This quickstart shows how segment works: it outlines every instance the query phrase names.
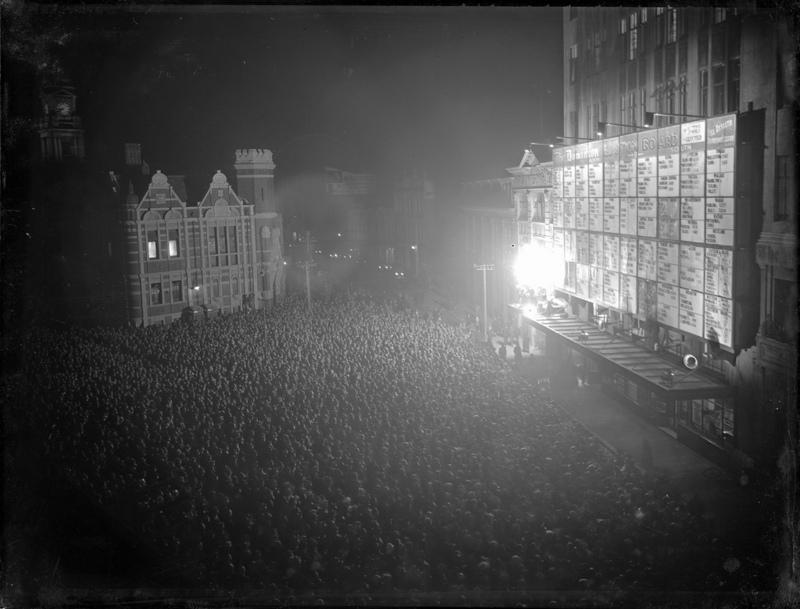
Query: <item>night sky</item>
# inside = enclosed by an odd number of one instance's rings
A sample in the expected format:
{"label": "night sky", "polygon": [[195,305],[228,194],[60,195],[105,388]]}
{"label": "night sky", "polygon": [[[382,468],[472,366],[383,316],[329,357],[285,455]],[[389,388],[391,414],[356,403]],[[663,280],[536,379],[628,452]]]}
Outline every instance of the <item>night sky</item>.
{"label": "night sky", "polygon": [[204,181],[217,169],[231,168],[236,148],[265,147],[273,151],[280,170],[329,164],[348,170],[393,175],[408,169],[422,170],[439,185],[504,176],[504,168],[517,165],[528,142],[562,134],[561,9],[557,8],[420,8],[376,7],[360,9],[292,7],[195,7],[58,9],[53,15],[70,34],[58,50],[67,76],[77,86],[78,110],[84,121],[88,146],[99,152],[117,154],[125,141],[139,141],[152,170],[200,175]]}

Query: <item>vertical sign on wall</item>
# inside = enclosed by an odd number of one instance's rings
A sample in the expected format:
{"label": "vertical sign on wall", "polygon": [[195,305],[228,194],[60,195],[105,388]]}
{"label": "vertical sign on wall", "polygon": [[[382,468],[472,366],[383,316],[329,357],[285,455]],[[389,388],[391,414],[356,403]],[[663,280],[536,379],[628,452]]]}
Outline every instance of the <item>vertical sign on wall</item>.
{"label": "vertical sign on wall", "polygon": [[706,296],[704,305],[705,321],[705,337],[731,348],[733,337],[733,251],[725,248],[734,246],[734,172],[736,125],[735,114],[706,119],[706,216],[705,220],[706,236]]}

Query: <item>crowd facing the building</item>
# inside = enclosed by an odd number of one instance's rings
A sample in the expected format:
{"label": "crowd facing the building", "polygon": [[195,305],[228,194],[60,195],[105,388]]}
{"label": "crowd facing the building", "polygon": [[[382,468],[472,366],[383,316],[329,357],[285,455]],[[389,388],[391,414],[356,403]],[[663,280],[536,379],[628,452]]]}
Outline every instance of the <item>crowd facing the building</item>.
{"label": "crowd facing the building", "polygon": [[23,425],[34,432],[30,450],[46,456],[50,476],[68,480],[148,542],[171,570],[200,586],[232,586],[279,594],[348,590],[360,592],[578,590],[591,594],[613,594],[618,590],[718,590],[738,586],[737,576],[719,568],[731,550],[696,497],[682,497],[667,479],[642,474],[629,457],[611,453],[511,365],[434,315],[371,296],[361,289],[341,289],[306,313],[304,298],[292,295],[272,309],[219,316],[205,323],[161,325],[135,329],[103,328],[36,332],[25,344],[20,390],[27,398],[10,403],[11,434]]}

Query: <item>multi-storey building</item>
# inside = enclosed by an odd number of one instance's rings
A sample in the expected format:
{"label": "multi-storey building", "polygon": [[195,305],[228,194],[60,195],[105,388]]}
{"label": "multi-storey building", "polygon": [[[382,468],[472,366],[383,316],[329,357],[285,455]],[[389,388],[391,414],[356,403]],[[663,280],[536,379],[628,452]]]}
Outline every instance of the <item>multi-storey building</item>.
{"label": "multi-storey building", "polygon": [[512,268],[519,237],[519,229],[515,219],[513,178],[508,176],[501,178],[481,180],[463,184],[463,200],[468,204],[462,208],[465,216],[464,254],[465,266],[465,285],[470,286],[469,298],[476,307],[482,309],[485,301],[486,309],[479,317],[486,315],[488,320],[506,316],[506,305],[514,300],[514,282]]}
{"label": "multi-storey building", "polygon": [[284,294],[285,278],[281,216],[276,211],[273,183],[274,164],[270,150],[249,149],[236,151],[237,193],[221,171],[217,171],[201,201],[195,205],[187,204],[182,179],[155,172],[140,199],[133,191],[132,182],[124,206],[128,321],[138,325],[172,322],[181,318],[222,314],[249,308],[267,307]]}
{"label": "multi-storey building", "polygon": [[716,461],[772,465],[782,445],[795,393],[797,314],[797,187],[794,118],[798,96],[793,47],[796,35],[788,21],[757,9],[701,8],[568,7],[564,11],[564,120],[566,140],[581,142],[554,151],[551,217],[531,224],[531,235],[541,231],[544,246],[557,256],[560,272],[554,287],[567,305],[565,316],[528,321],[546,337],[551,359],[581,363],[605,390],[643,412],[685,442]]}
{"label": "multi-storey building", "polygon": [[366,203],[352,205],[347,212],[347,230],[342,241],[349,247],[344,253],[354,252],[353,256],[407,275],[418,275],[425,268],[431,252],[435,246],[435,235],[432,229],[434,218],[433,202],[435,197],[433,182],[421,175],[413,173],[396,178],[390,193],[391,204],[384,207],[368,207]]}

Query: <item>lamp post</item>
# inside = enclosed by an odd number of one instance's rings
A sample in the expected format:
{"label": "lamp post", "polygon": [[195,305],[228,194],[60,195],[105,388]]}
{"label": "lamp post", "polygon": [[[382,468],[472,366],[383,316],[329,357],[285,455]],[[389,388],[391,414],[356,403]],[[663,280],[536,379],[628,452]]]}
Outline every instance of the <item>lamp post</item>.
{"label": "lamp post", "polygon": [[493,270],[495,264],[482,264],[480,265],[475,265],[475,269],[483,272],[483,302],[484,324],[484,332],[487,342],[490,341],[488,325],[487,302],[487,295],[486,272]]}

